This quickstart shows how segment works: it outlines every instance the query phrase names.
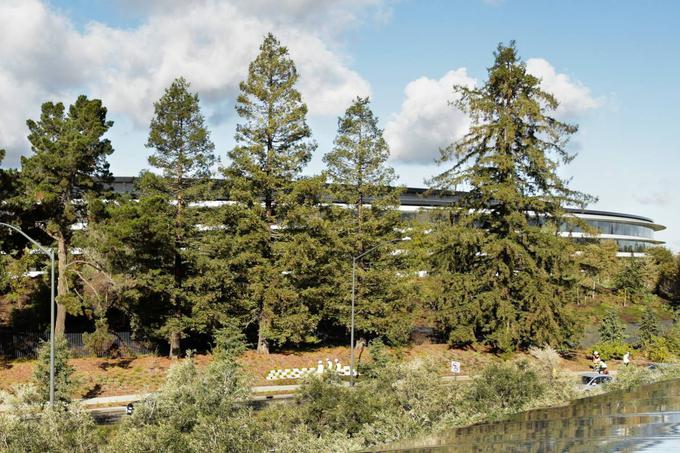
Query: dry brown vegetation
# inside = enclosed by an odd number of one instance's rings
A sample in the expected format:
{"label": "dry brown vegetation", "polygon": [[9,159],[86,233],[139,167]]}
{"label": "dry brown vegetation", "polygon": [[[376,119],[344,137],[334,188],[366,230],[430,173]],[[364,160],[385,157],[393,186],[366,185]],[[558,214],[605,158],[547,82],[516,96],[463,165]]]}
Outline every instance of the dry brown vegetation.
{"label": "dry brown vegetation", "polygon": [[[168,370],[176,361],[166,357],[142,356],[143,357],[116,359],[94,358],[77,358],[70,361],[76,370],[75,377],[79,384],[74,398],[85,398],[142,393],[157,390],[162,384]],[[253,385],[291,384],[291,381],[266,381],[265,376],[271,369],[316,366],[318,360],[339,359],[344,365],[349,363],[349,349],[344,347],[324,347],[303,351],[285,351],[262,356],[251,350],[242,355],[240,362],[253,378]],[[423,344],[406,348],[392,349],[391,352],[403,360],[411,360],[419,358],[429,358],[441,363],[441,374],[446,376],[451,359],[461,362],[462,375],[476,374],[487,364],[510,357],[501,357],[484,350],[469,350],[452,349],[444,344]],[[16,383],[30,382],[35,361],[15,361],[0,363],[0,389],[7,389]],[[588,369],[589,361],[584,354],[579,354],[575,360],[561,360],[561,368],[570,371],[580,371]],[[198,355],[194,357],[198,367],[203,367],[213,359],[210,355]],[[361,355],[361,361],[370,361],[370,354],[365,350]]]}

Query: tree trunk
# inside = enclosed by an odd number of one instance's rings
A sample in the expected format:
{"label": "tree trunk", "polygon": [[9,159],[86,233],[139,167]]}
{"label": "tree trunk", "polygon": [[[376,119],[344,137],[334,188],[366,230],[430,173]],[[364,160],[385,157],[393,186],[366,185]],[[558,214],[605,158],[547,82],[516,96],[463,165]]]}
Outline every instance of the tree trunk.
{"label": "tree trunk", "polygon": [[355,368],[358,368],[360,363],[361,363],[361,359],[366,346],[366,341],[364,338],[360,338],[356,343],[355,348],[355,355],[357,358]]}
{"label": "tree trunk", "polygon": [[169,356],[171,359],[178,358],[181,352],[180,347],[180,336],[179,332],[172,332],[169,337],[169,343],[170,349]]}
{"label": "tree trunk", "polygon": [[269,329],[269,320],[262,315],[261,314],[258,328],[258,332],[257,353],[265,355],[269,354],[269,343],[265,335],[265,331]]}
{"label": "tree trunk", "polygon": [[258,332],[258,336],[257,351],[258,354],[267,355],[269,354],[269,344],[267,339],[263,337],[262,327],[260,327]]}
{"label": "tree trunk", "polygon": [[[68,289],[66,279],[67,253],[67,246],[66,239],[61,235],[57,240],[58,245],[58,249],[57,253],[58,257],[57,299],[57,301],[68,293]],[[55,335],[58,337],[63,336],[65,332],[66,308],[63,304],[57,303],[57,310],[55,324]]]}

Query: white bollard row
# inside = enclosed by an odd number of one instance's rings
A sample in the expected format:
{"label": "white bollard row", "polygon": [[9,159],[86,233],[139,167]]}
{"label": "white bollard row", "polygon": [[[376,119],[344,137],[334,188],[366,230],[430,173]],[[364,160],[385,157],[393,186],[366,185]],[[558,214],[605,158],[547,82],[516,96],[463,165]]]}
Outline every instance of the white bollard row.
{"label": "white bollard row", "polygon": [[[266,375],[266,380],[299,379],[307,375],[314,374],[322,375],[325,372],[333,371],[340,375],[346,376],[350,376],[350,365],[343,366],[338,359],[335,359],[333,363],[330,359],[326,359],[326,365],[325,367],[322,360],[318,361],[317,367],[313,368],[295,368],[272,370]],[[353,374],[357,376],[356,369]]]}

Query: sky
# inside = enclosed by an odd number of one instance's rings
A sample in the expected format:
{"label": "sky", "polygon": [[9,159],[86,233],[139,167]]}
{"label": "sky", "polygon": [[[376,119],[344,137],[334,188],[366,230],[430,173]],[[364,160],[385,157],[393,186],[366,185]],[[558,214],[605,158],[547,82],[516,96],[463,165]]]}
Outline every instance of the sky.
{"label": "sky", "polygon": [[115,123],[108,135],[116,151],[109,159],[114,176],[131,176],[148,167],[145,144],[154,103],[175,77],[184,76],[197,92],[222,164],[229,164],[225,154],[232,147],[236,121],[233,101],[266,32],[273,32],[288,47],[300,73],[299,89],[309,108],[309,123],[319,146],[305,173],[316,174],[323,168],[322,155],[331,149],[339,117],[356,96],[369,96],[391,150],[391,165],[397,169],[400,184],[425,188],[425,180],[442,171],[434,162],[441,148],[462,137],[470,124],[467,116],[448,104],[455,99],[453,85],[478,86],[484,82],[497,44],[514,40],[529,72],[539,77],[543,88],[554,94],[560,103],[556,117],[580,125],[569,146],[579,156],[559,172],[571,180],[571,187],[599,197],[589,208],[643,215],[668,227],[655,235],[675,251],[680,251],[680,200],[674,187],[680,167],[679,107],[680,2],[619,0],[553,2],[519,0],[0,0],[0,147],[8,151],[3,165],[17,167],[21,155],[30,155],[25,119],[38,117],[42,101],[74,102],[79,94],[102,99]]}

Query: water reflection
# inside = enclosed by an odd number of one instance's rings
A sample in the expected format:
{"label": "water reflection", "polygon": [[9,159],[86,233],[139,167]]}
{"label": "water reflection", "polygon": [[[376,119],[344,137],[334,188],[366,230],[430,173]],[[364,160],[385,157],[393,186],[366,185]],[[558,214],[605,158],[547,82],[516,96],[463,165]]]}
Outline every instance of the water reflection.
{"label": "water reflection", "polygon": [[516,415],[504,421],[461,428],[426,438],[393,444],[373,451],[428,453],[477,452],[680,452],[680,379],[643,386],[632,392],[619,392],[578,400],[564,407],[536,410]]}

